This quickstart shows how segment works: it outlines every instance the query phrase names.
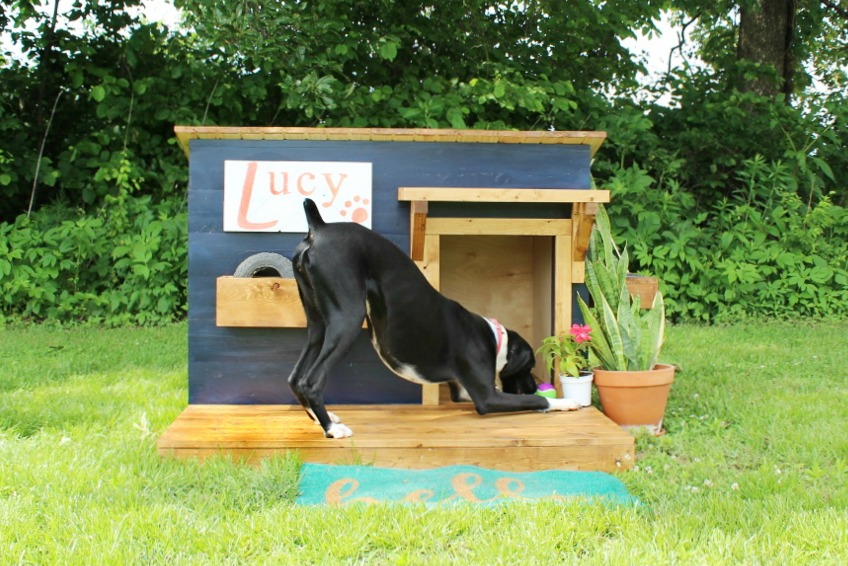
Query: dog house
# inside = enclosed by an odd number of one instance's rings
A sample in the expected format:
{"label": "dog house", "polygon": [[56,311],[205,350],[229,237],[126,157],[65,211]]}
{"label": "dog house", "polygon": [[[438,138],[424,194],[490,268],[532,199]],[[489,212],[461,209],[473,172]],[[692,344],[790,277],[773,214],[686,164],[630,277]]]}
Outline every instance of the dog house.
{"label": "dog house", "polygon": [[[242,421],[238,428],[266,417],[297,414],[297,429],[309,430],[309,440],[301,438],[282,447],[312,450],[319,460],[345,441],[325,440],[297,407],[286,380],[305,341],[305,319],[293,279],[282,277],[231,277],[237,265],[252,254],[272,251],[290,259],[305,230],[301,205],[304,197],[315,198],[326,220],[360,221],[407,251],[433,286],[474,312],[497,319],[536,346],[548,335],[566,330],[572,324],[576,295],[584,278],[583,264],[597,203],[608,202],[609,192],[591,188],[591,158],[606,137],[603,132],[564,132],[271,128],[176,127],[177,139],[189,158],[189,408],[160,439],[160,452],[181,455],[202,454],[200,414],[211,414],[207,425],[221,434],[209,441],[216,449],[237,448],[255,455],[276,450],[290,430],[282,421],[255,427],[278,429],[272,445],[250,446],[223,433],[221,413]],[[413,418],[428,414],[456,414],[445,406],[446,387],[416,385],[398,378],[381,364],[364,329],[345,360],[332,370],[325,393],[327,405],[351,405],[351,413],[366,411],[368,407],[389,405]],[[585,444],[586,438],[605,438],[603,462],[574,466],[599,469],[627,466],[632,459],[632,439],[591,408],[578,412],[601,428],[573,442]],[[415,466],[439,465],[440,459],[421,460],[412,438],[407,456],[386,456],[390,462],[411,461]],[[495,417],[515,423],[517,437],[504,440],[511,447],[530,442],[516,415]],[[523,415],[524,419],[558,416],[560,425],[574,415]],[[446,456],[443,463],[486,463]],[[363,448],[362,431],[356,430],[352,442]],[[543,365],[537,363],[538,377],[547,380]],[[539,432],[542,446],[551,431]]]}

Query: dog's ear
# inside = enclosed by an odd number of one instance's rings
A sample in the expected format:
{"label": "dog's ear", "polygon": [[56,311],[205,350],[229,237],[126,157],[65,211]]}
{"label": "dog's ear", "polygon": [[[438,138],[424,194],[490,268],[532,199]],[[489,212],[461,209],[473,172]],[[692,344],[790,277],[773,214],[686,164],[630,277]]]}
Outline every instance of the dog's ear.
{"label": "dog's ear", "polygon": [[507,330],[508,339],[507,362],[506,366],[501,370],[500,375],[503,391],[507,393],[526,394],[533,394],[537,389],[536,382],[531,373],[535,365],[535,359],[532,348],[517,332]]}

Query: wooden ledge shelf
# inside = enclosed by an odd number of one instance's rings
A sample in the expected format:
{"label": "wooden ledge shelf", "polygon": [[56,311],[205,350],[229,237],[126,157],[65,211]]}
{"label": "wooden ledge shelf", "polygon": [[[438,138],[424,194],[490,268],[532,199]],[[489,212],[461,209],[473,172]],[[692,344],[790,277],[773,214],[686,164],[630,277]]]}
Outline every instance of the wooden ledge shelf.
{"label": "wooden ledge shelf", "polygon": [[634,438],[591,406],[574,412],[520,413],[478,416],[469,403],[436,406],[402,405],[354,405],[329,407],[355,432],[352,438],[334,440],[324,438],[320,428],[309,420],[299,405],[189,405],[157,441],[158,452],[164,456],[202,459],[218,454],[227,454],[253,462],[272,455],[297,450],[304,462],[340,464],[370,464],[386,467],[420,469],[451,465],[466,464],[507,471],[531,471],[547,469],[578,469],[610,472],[630,468],[634,462]]}
{"label": "wooden ledge shelf", "polygon": [[[269,277],[246,278],[229,276],[219,276],[216,281],[216,326],[222,327],[281,328],[307,328],[307,320],[295,280],[291,278]],[[365,320],[362,326],[366,328]]]}
{"label": "wooden ledge shelf", "polygon": [[306,316],[298,292],[295,280],[290,278],[268,277],[246,278],[227,276],[220,276],[216,282],[216,325],[220,327],[288,327],[301,328],[306,327]]}

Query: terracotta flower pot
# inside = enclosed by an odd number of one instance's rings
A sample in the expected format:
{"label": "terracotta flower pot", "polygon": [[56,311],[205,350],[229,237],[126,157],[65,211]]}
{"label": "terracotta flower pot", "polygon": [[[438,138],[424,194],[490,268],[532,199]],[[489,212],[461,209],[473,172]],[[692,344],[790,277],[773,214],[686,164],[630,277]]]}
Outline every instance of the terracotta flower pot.
{"label": "terracotta flower pot", "polygon": [[658,364],[650,371],[611,371],[600,368],[594,368],[594,383],[598,390],[603,411],[607,417],[624,428],[647,428],[651,434],[659,434],[662,430],[662,423],[669,394],[674,377],[675,366],[665,364]]}

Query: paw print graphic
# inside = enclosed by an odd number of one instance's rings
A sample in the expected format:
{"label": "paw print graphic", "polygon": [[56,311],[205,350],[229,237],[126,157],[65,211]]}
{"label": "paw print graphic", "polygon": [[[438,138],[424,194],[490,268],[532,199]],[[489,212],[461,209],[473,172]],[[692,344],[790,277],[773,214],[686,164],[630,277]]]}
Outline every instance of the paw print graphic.
{"label": "paw print graphic", "polygon": [[350,221],[361,224],[365,223],[369,217],[368,210],[363,206],[369,204],[369,198],[362,198],[358,195],[349,200],[344,203],[344,208],[338,213],[343,217],[347,217],[350,212]]}

